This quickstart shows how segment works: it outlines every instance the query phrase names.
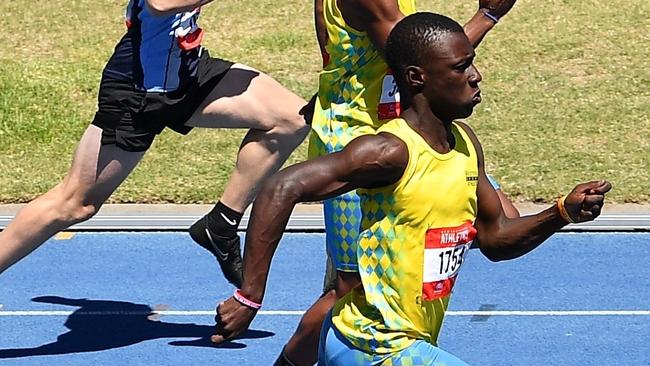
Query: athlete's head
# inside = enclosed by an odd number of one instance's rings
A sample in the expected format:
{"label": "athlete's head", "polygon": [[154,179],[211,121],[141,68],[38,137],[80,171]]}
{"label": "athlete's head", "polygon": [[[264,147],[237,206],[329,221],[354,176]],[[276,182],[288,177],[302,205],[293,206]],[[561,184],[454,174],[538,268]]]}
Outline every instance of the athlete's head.
{"label": "athlete's head", "polygon": [[386,46],[386,57],[389,66],[393,71],[402,95],[402,102],[407,109],[411,104],[413,98],[419,95],[425,98],[434,114],[443,120],[450,120],[468,117],[472,112],[474,106],[480,102],[480,91],[477,84],[481,81],[481,75],[473,64],[474,50],[460,25],[452,19],[442,15],[424,12],[409,15],[396,24],[388,38]]}

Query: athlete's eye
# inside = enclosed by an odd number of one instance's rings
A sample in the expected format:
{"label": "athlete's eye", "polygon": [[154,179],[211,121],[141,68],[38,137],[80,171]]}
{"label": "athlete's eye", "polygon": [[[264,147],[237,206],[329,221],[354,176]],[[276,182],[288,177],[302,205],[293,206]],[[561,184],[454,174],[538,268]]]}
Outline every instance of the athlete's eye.
{"label": "athlete's eye", "polygon": [[471,66],[472,63],[471,60],[466,60],[454,66],[454,69],[458,71],[464,71]]}
{"label": "athlete's eye", "polygon": [[461,72],[465,72],[473,63],[474,58],[472,56],[471,58],[465,59],[460,62],[454,66],[454,70],[460,71]]}

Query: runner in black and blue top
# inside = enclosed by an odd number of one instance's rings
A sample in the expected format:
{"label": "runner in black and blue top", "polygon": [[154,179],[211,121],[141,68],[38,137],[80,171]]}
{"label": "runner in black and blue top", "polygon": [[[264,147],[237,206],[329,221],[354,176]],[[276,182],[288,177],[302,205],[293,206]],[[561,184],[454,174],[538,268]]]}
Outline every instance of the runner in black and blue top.
{"label": "runner in black and blue top", "polygon": [[114,53],[105,68],[104,75],[108,77],[133,80],[136,85],[149,92],[166,92],[175,90],[192,83],[191,78],[196,77],[197,62],[199,58],[204,31],[198,25],[198,19],[200,12],[200,6],[187,12],[163,16],[154,15],[148,8],[145,1],[141,0],[137,1],[131,0],[128,4],[126,10],[126,20],[127,32],[116,47]]}
{"label": "runner in black and blue top", "polygon": [[[131,0],[127,5],[125,22],[128,30],[116,47],[103,72],[99,96],[99,109],[92,124],[103,129],[102,144],[114,144],[127,151],[143,151],[148,149],[157,133],[168,127],[185,135],[193,127],[185,124],[198,107],[230,69],[234,63],[219,59],[210,58],[201,44],[204,32],[198,25],[200,6],[188,11],[166,15],[154,13],[145,0]],[[114,104],[116,96],[120,103]]]}
{"label": "runner in black and blue top", "polygon": [[212,0],[131,0],[126,7],[126,33],[118,43],[102,74],[96,115],[79,142],[70,171],[61,184],[28,204],[0,234],[0,273],[35,249],[57,232],[91,217],[136,166],[157,135],[166,127],[185,135],[194,127],[221,128],[245,128],[250,130],[242,142],[235,169],[220,199],[212,210],[189,228],[192,238],[216,257],[227,279],[238,287],[241,282],[241,260],[239,238],[236,231],[244,211],[252,201],[261,182],[275,172],[309,132],[306,102],[283,87],[270,77],[247,66],[211,57],[201,43],[204,32],[197,24],[201,8]]}

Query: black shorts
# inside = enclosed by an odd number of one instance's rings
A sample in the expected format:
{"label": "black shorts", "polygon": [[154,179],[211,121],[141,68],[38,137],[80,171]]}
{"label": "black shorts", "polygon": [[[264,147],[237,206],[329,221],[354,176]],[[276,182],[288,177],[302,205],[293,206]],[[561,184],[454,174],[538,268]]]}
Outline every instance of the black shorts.
{"label": "black shorts", "polygon": [[193,128],[184,125],[232,66],[232,62],[216,58],[210,58],[208,52],[204,50],[198,64],[197,76],[193,83],[179,90],[165,93],[149,93],[138,88],[129,80],[121,80],[104,75],[101,80],[98,98],[98,108],[92,123],[103,130],[101,145],[115,145],[124,150],[132,152],[146,151],[151,145],[156,135],[160,133],[166,126],[181,134],[186,134]]}

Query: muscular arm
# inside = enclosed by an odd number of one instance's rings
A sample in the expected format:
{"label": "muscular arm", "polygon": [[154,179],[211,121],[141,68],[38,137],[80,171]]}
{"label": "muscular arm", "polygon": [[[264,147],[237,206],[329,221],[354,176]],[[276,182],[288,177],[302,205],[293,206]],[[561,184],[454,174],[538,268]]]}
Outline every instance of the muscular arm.
{"label": "muscular arm", "polygon": [[[358,30],[367,32],[374,46],[383,54],[387,38],[395,24],[405,16],[400,10],[397,0],[339,0],[340,8],[344,18],[349,25]],[[472,45],[476,48],[490,30],[494,27],[495,23],[483,13],[488,10],[499,18],[503,17],[512,7],[516,0],[479,0],[479,9],[465,25],[464,30]],[[323,0],[314,0],[318,2]]]}
{"label": "muscular arm", "polygon": [[262,300],[272,257],[296,203],[327,199],[357,188],[369,188],[382,186],[394,183],[402,176],[408,160],[408,151],[403,142],[392,135],[380,134],[373,136],[365,136],[355,139],[342,151],[292,166],[281,171],[266,183],[258,195],[253,206],[245,242],[243,285],[241,291],[247,298],[257,302]]}
{"label": "muscular arm", "polygon": [[174,14],[182,12],[190,11],[200,6],[205,5],[213,1],[214,0],[147,0],[146,2],[151,13],[155,15],[160,16]]}
{"label": "muscular arm", "polygon": [[[259,304],[263,299],[271,261],[295,204],[301,202],[326,199],[357,188],[369,188],[387,185],[398,181],[405,169],[408,162],[408,151],[406,145],[393,135],[387,134],[361,136],[348,144],[342,151],[292,166],[282,170],[263,186],[253,205],[245,241],[243,284],[238,295]],[[217,305],[216,326],[215,333],[210,340],[216,344],[235,337],[248,328],[256,313],[254,307],[242,304],[234,296]]]}
{"label": "muscular arm", "polygon": [[[516,258],[525,254],[536,248],[555,232],[568,224],[561,216],[557,204],[537,214],[515,218],[509,218],[505,215],[497,193],[490,183],[485,173],[483,154],[479,141],[468,126],[463,125],[470,136],[477,150],[479,178],[477,191],[478,207],[478,215],[476,220],[477,236],[481,251],[489,260],[496,261]],[[592,220],[599,215],[603,203],[604,195],[611,187],[610,183],[603,181],[580,184],[569,194],[566,203],[571,202],[570,214],[578,222]]]}
{"label": "muscular arm", "polygon": [[485,15],[485,13],[489,13],[490,15],[499,19],[506,15],[515,4],[516,0],[479,0],[479,8],[472,18],[464,25],[464,30],[467,36],[474,48],[477,48],[480,43],[488,32],[494,27],[495,22]]}
{"label": "muscular arm", "polygon": [[521,216],[519,211],[513,203],[503,191],[502,189],[497,189],[496,192],[500,201],[503,210],[506,217],[511,218],[516,218]]}
{"label": "muscular arm", "polygon": [[485,16],[483,12],[479,9],[472,17],[463,27],[464,31],[473,47],[477,48],[487,33],[494,27],[495,23],[487,17]]}

